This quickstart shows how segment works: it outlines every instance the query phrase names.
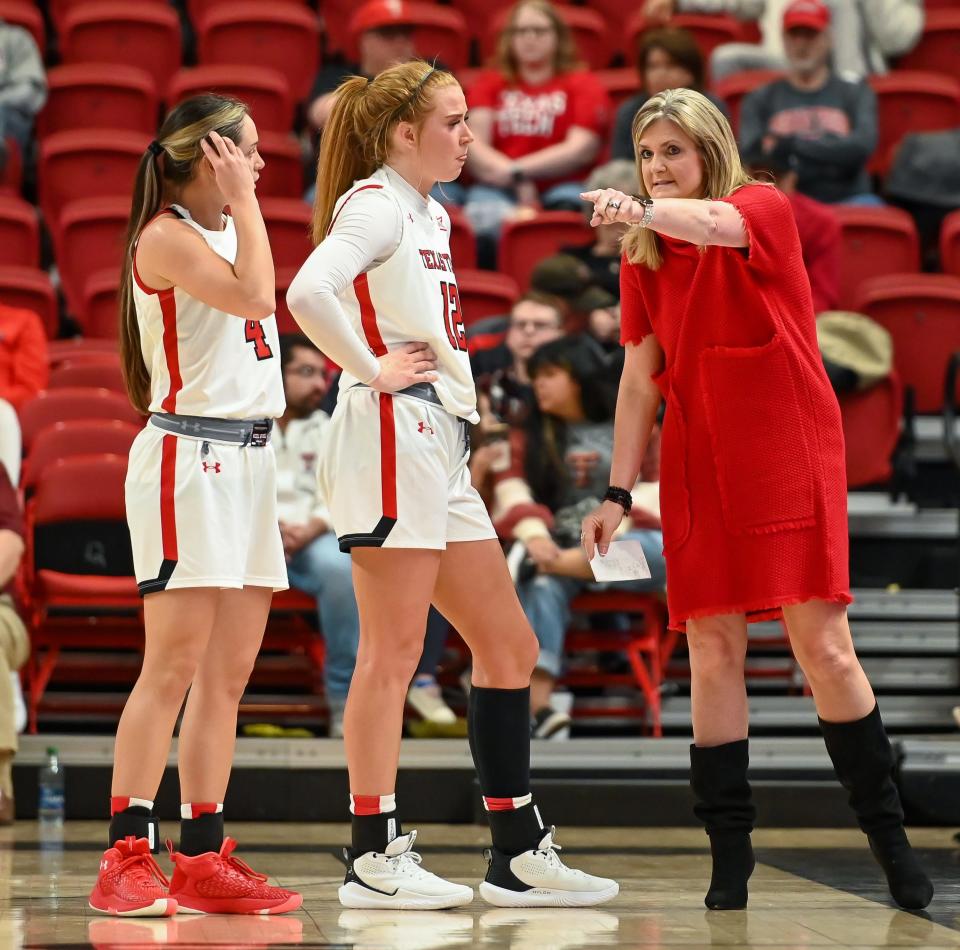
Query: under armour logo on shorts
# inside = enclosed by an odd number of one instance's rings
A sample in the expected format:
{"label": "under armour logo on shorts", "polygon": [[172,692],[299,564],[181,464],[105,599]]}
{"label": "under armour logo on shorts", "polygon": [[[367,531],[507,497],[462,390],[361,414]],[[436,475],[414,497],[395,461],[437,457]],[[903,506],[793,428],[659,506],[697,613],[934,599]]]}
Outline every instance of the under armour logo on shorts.
{"label": "under armour logo on shorts", "polygon": [[215,474],[219,474],[221,471],[221,463],[219,462],[209,463],[204,460],[201,464],[205,473],[212,470]]}
{"label": "under armour logo on shorts", "polygon": [[430,436],[435,434],[433,427],[422,421],[418,421],[418,432],[421,433],[429,432]]}

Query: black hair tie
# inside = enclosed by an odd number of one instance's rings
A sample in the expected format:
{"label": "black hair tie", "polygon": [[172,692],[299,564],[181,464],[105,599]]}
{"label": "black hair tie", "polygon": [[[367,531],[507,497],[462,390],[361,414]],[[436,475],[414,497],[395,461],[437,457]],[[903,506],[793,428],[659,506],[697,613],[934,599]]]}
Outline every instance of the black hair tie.
{"label": "black hair tie", "polygon": [[161,155],[164,150],[157,140],[152,140],[149,144],[147,148],[155,157]]}

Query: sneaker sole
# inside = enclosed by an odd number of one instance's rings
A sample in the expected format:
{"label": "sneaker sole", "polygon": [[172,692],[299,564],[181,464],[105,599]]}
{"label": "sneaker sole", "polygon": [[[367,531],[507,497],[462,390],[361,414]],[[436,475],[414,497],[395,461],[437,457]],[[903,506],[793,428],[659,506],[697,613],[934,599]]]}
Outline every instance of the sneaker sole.
{"label": "sneaker sole", "polygon": [[429,910],[439,910],[462,906],[471,903],[474,897],[473,890],[468,888],[468,893],[453,895],[435,895],[427,896],[400,890],[394,895],[382,894],[351,882],[340,887],[338,893],[341,905],[348,908],[359,909]]}
{"label": "sneaker sole", "polygon": [[155,899],[151,904],[147,906],[124,910],[110,908],[98,907],[88,900],[88,906],[97,913],[118,917],[168,917],[176,914],[179,906],[176,900],[169,898]]}
{"label": "sneaker sole", "polygon": [[271,907],[247,909],[232,907],[225,909],[216,901],[211,901],[203,907],[189,906],[178,900],[178,913],[193,915],[220,914],[268,916],[286,913],[297,910],[302,904],[302,894],[292,894],[290,898],[280,904]]}
{"label": "sneaker sole", "polygon": [[486,902],[499,907],[581,907],[594,906],[608,902],[619,894],[619,885],[615,883],[611,886],[599,891],[566,891],[537,888],[526,891],[515,891],[490,884],[485,881],[479,884],[480,895]]}

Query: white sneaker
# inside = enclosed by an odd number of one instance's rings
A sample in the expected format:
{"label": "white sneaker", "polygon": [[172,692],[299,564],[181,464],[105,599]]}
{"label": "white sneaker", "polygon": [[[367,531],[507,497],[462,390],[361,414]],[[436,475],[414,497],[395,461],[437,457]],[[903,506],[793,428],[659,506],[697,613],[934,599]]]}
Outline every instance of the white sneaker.
{"label": "white sneaker", "polygon": [[456,721],[456,715],[443,699],[440,687],[435,680],[428,685],[411,685],[407,694],[407,701],[423,720],[440,725],[453,725]]}
{"label": "white sneaker", "polygon": [[480,896],[489,903],[502,907],[580,907],[597,905],[612,900],[619,893],[619,885],[613,880],[590,875],[567,867],[558,857],[559,846],[553,843],[554,828],[544,834],[537,848],[512,857],[493,849],[488,850],[489,869],[486,878],[479,886]]}
{"label": "white sneaker", "polygon": [[447,881],[421,868],[421,856],[412,850],[418,832],[412,831],[406,835],[396,838],[388,844],[385,853],[369,852],[354,856],[347,852],[348,867],[344,882],[338,893],[341,904],[346,907],[361,909],[381,908],[399,910],[436,910],[460,906],[470,903],[474,896],[472,888]]}

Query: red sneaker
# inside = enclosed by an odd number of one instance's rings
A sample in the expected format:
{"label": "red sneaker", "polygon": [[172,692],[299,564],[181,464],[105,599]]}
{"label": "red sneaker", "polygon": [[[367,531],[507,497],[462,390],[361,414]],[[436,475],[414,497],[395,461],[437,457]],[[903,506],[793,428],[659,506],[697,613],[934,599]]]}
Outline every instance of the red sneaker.
{"label": "red sneaker", "polygon": [[169,883],[151,854],[148,839],[128,836],[103,853],[97,880],[89,898],[89,905],[93,910],[116,916],[164,917],[176,914],[178,904],[169,894]]}
{"label": "red sneaker", "polygon": [[187,856],[173,850],[172,842],[167,842],[175,867],[170,886],[170,894],[175,897],[180,912],[212,914],[253,914],[268,915],[285,913],[301,907],[302,897],[299,893],[268,885],[266,876],[253,871],[249,866],[231,855],[237,845],[234,839],[225,837],[219,853],[208,852],[195,856]]}

